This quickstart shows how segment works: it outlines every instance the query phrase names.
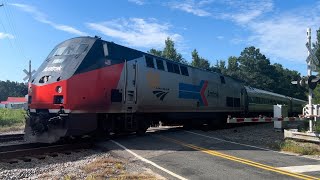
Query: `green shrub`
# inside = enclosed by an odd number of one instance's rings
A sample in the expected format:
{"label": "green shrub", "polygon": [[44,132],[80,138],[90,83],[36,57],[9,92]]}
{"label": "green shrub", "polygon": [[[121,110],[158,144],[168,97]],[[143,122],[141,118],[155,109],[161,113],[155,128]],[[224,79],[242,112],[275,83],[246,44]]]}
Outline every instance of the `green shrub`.
{"label": "green shrub", "polygon": [[316,133],[320,133],[320,120],[317,120],[315,124],[315,131]]}
{"label": "green shrub", "polygon": [[4,127],[5,126],[13,126],[19,124],[23,124],[25,120],[25,116],[26,112],[24,110],[18,109],[19,110],[11,109],[0,109],[0,126]]}

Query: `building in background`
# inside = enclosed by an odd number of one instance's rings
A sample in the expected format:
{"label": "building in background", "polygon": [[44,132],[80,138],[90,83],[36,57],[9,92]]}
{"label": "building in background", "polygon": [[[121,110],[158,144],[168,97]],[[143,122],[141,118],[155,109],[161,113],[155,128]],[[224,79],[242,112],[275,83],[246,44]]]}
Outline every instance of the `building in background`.
{"label": "building in background", "polygon": [[7,101],[1,101],[0,104],[0,108],[18,109],[25,109],[27,105],[27,99],[24,97],[9,97],[8,96]]}

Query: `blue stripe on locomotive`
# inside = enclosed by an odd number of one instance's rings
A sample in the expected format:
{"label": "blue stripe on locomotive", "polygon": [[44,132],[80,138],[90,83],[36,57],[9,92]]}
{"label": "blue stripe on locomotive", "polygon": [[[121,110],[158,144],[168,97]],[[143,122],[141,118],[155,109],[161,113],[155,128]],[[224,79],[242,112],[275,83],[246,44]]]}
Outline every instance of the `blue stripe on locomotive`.
{"label": "blue stripe on locomotive", "polygon": [[179,98],[184,99],[194,99],[199,101],[200,106],[203,106],[204,104],[200,93],[205,81],[203,79],[200,83],[200,85],[196,85],[181,83],[179,83]]}

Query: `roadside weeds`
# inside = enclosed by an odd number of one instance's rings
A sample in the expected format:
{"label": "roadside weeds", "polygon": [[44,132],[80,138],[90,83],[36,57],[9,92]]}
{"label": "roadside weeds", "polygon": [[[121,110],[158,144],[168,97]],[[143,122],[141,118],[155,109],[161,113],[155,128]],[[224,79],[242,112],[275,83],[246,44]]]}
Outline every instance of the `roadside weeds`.
{"label": "roadside weeds", "polygon": [[100,158],[88,164],[81,169],[88,174],[87,178],[85,179],[90,180],[95,180],[106,179],[106,178],[114,180],[122,180],[127,179],[132,180],[141,179],[152,180],[156,180],[157,178],[153,175],[146,172],[137,173],[135,172],[128,172],[126,166],[128,165],[123,161],[111,158]]}
{"label": "roadside weeds", "polygon": [[316,144],[312,143],[304,142],[299,142],[292,140],[287,139],[282,142],[278,144],[278,150],[282,151],[291,152],[301,155],[320,155],[320,146]]}

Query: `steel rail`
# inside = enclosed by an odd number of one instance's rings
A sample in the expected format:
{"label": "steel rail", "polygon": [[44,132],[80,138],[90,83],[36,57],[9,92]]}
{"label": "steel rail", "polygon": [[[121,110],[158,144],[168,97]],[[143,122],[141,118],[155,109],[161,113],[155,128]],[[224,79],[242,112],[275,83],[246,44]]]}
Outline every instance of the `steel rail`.
{"label": "steel rail", "polygon": [[17,159],[22,158],[28,156],[35,156],[44,155],[52,153],[57,153],[74,150],[81,149],[86,149],[91,148],[93,147],[93,143],[87,142],[81,142],[83,143],[62,144],[52,144],[34,143],[30,144],[30,143],[26,144],[22,144],[9,146],[4,146],[0,147],[0,161],[11,159]]}
{"label": "steel rail", "polygon": [[24,136],[24,134],[7,134],[5,135],[0,135],[0,143],[2,142],[6,142],[19,140],[23,140]]}

